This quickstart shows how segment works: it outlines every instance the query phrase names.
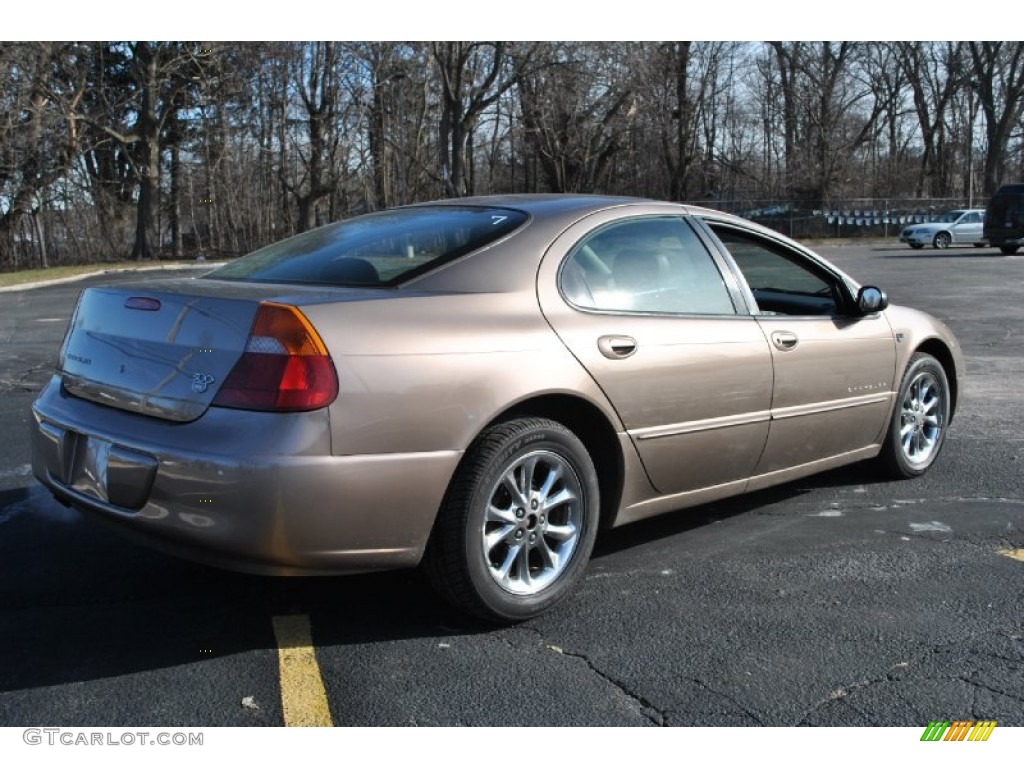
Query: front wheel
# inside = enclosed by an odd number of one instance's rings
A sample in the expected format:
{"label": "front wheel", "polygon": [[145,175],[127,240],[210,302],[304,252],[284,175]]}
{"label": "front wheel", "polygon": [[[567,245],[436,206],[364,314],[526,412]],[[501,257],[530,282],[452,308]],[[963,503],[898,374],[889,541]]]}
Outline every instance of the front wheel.
{"label": "front wheel", "polygon": [[935,235],[933,242],[933,246],[937,249],[947,249],[951,243],[951,235],[947,232],[940,232]]}
{"label": "front wheel", "polygon": [[910,247],[913,249],[918,250],[922,249],[924,246],[924,244],[918,243],[912,243],[914,242],[910,243]]}
{"label": "front wheel", "polygon": [[1013,255],[1018,251],[1018,246],[1002,245],[1004,246],[1000,246],[1000,250],[1003,255]]}
{"label": "front wheel", "polygon": [[934,463],[943,445],[950,416],[950,391],[946,374],[941,364],[933,357],[925,353],[917,353],[912,358],[904,375],[880,459],[886,474],[896,478],[909,478],[921,475]]}
{"label": "front wheel", "polygon": [[595,541],[599,515],[599,495],[596,471],[587,450],[573,432],[557,422],[539,418],[524,418],[493,425],[471,446],[460,465],[440,511],[426,557],[427,574],[439,594],[460,609],[491,622],[511,623],[535,617],[566,597],[582,575]]}

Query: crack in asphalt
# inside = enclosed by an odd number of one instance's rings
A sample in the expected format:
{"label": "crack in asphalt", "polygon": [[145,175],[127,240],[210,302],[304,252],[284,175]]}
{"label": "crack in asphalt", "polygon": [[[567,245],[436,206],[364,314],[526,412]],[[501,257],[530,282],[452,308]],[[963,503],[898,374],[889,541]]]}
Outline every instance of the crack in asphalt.
{"label": "crack in asphalt", "polygon": [[16,373],[12,376],[0,377],[0,395],[18,391],[31,392],[37,392],[46,381],[46,376],[38,377],[53,366],[47,363],[40,363],[20,373]]}
{"label": "crack in asphalt", "polygon": [[[652,724],[661,727],[665,726],[666,715],[642,695],[633,691],[622,681],[608,674],[595,665],[586,654],[567,650],[548,641],[540,631],[531,627],[519,627],[516,629],[534,633],[546,649],[563,656],[582,661],[588,669],[605,682],[613,686],[636,706],[640,714]],[[501,636],[501,640],[510,647],[519,650],[508,638]]]}
{"label": "crack in asphalt", "polygon": [[697,678],[690,678],[690,681],[706,692],[723,699],[731,704],[752,719],[759,726],[767,725],[758,714],[746,707],[732,696],[716,690],[703,681]]}
{"label": "crack in asphalt", "polygon": [[[799,716],[799,718],[792,724],[796,726],[809,725],[808,718],[817,711],[840,700],[845,700],[854,692],[885,682],[898,682],[902,679],[893,671],[899,669],[905,669],[909,666],[909,662],[899,662],[891,667],[881,676],[860,681],[842,686],[830,692],[828,697],[817,702]],[[866,714],[847,700],[843,703],[851,708],[867,718]]]}
{"label": "crack in asphalt", "polygon": [[951,678],[952,679],[959,680],[967,684],[977,690],[984,690],[1020,702],[1024,702],[1024,697],[992,687],[962,675]]}
{"label": "crack in asphalt", "polygon": [[[808,719],[812,714],[836,701],[840,700],[870,721],[874,722],[872,717],[848,700],[848,696],[855,691],[862,690],[881,683],[890,682],[899,683],[904,679],[899,671],[906,670],[913,664],[920,664],[937,655],[953,653],[956,649],[987,635],[1017,640],[1017,636],[999,631],[991,631],[971,634],[958,640],[928,648],[911,661],[899,662],[888,668],[883,675],[843,686],[831,692],[827,698],[819,701],[801,715],[794,725],[808,725]],[[975,690],[975,700],[977,689],[982,689],[1018,701],[1024,702],[1024,698],[1012,693],[991,687],[962,675],[943,675],[929,676],[925,675],[926,679],[940,679],[959,680],[972,686]],[[1021,659],[1012,659],[990,651],[969,649],[972,655],[981,655],[1002,660],[1017,666],[1024,665]]]}

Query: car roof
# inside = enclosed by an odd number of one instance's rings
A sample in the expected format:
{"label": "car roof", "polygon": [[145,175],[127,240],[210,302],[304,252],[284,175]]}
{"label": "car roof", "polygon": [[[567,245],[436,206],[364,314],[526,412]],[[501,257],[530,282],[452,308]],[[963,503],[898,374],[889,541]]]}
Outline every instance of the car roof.
{"label": "car roof", "polygon": [[520,194],[493,195],[456,198],[419,203],[409,207],[468,206],[513,208],[525,212],[533,218],[550,223],[560,220],[567,222],[578,220],[599,211],[620,207],[657,207],[673,213],[741,222],[746,226],[775,235],[779,234],[750,220],[721,210],[683,203],[640,197],[571,193],[533,193]]}

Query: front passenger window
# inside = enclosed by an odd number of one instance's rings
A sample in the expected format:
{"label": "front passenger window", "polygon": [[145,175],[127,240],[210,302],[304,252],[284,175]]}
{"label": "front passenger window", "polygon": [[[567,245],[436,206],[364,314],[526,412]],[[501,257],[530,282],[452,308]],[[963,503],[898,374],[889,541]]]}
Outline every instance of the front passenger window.
{"label": "front passenger window", "polygon": [[759,238],[715,222],[707,223],[729,251],[745,279],[762,314],[805,315],[836,315],[844,312],[845,296],[837,278],[799,254],[767,239]]}

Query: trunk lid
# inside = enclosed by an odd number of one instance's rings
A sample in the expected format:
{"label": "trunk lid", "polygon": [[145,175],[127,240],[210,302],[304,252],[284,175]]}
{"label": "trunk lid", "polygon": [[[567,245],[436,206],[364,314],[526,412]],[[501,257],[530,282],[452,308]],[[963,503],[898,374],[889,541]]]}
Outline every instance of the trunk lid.
{"label": "trunk lid", "polygon": [[191,421],[202,415],[243,351],[259,302],[259,298],[229,298],[212,295],[193,295],[150,285],[133,284],[125,286],[87,288],[82,294],[66,339],[59,363],[65,389],[73,395],[118,408],[173,421]]}

